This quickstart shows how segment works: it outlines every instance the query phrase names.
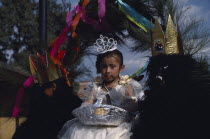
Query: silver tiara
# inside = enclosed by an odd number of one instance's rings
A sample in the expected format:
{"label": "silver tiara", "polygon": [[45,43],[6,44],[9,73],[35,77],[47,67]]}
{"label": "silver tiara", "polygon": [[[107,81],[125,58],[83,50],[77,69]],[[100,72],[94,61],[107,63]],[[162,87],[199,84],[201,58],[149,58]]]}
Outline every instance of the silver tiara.
{"label": "silver tiara", "polygon": [[94,46],[97,52],[102,53],[104,53],[108,51],[112,51],[116,49],[117,49],[117,41],[112,38],[109,38],[105,36],[101,35],[100,34],[100,38],[96,40],[96,43],[95,41]]}

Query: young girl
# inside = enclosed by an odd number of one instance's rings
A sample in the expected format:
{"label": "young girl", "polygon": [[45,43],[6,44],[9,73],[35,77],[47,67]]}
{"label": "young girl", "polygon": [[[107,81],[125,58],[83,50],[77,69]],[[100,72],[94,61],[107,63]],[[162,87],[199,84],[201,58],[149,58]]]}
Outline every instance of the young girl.
{"label": "young girl", "polygon": [[[84,93],[86,97],[82,105],[90,105],[96,102],[98,98],[103,97],[103,104],[107,104],[119,107],[124,109],[130,112],[135,112],[137,105],[137,98],[143,94],[141,85],[137,82],[131,79],[124,77],[120,77],[119,74],[123,71],[125,67],[123,64],[123,56],[121,52],[117,50],[113,50],[98,55],[97,57],[96,66],[97,72],[101,74],[101,80],[96,80],[88,85],[84,90]],[[125,122],[120,125],[116,127],[104,126],[91,126],[83,125],[77,120],[71,120],[64,125],[63,129],[59,133],[58,137],[62,139],[120,139],[129,139],[132,134],[130,132],[131,124],[126,122]]]}

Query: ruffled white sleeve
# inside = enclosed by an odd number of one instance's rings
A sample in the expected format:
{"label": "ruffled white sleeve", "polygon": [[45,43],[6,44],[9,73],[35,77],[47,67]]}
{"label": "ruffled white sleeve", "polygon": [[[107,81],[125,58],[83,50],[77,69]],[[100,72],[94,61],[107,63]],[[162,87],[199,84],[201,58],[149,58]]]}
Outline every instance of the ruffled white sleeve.
{"label": "ruffled white sleeve", "polygon": [[142,90],[142,86],[136,81],[132,79],[126,84],[122,86],[125,86],[123,87],[125,91],[125,100],[121,103],[121,107],[131,112],[135,112],[137,110],[138,106],[138,100],[141,100],[144,94],[144,92]]}
{"label": "ruffled white sleeve", "polygon": [[144,100],[144,90],[143,92],[142,87],[136,80],[130,79],[132,80],[128,83],[129,87],[130,85],[132,89],[135,96],[138,100]]}

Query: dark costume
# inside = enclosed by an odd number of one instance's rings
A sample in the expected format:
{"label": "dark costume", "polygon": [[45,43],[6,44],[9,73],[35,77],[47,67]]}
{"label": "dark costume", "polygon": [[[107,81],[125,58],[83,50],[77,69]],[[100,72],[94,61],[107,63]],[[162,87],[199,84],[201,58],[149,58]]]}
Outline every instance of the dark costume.
{"label": "dark costume", "polygon": [[209,129],[209,113],[210,109],[209,105],[210,83],[210,76],[209,72],[203,69],[201,64],[191,57],[182,55],[157,55],[159,56],[152,57],[149,65],[147,70],[148,76],[147,86],[148,90],[144,92],[146,97],[143,102],[140,102],[139,109],[141,115],[140,120],[138,124],[133,130],[135,139],[162,138],[210,138]]}
{"label": "dark costume", "polygon": [[80,106],[81,105],[81,101],[77,96],[73,95],[73,92],[72,87],[68,87],[64,79],[58,79],[57,81],[56,79],[57,88],[53,95],[53,96],[50,97],[44,94],[42,90],[38,85],[34,85],[30,90],[31,101],[30,105],[29,114],[27,120],[19,127],[17,129],[14,135],[13,134],[13,139],[56,139],[56,137],[59,131],[65,122],[73,118],[71,114],[72,110]]}

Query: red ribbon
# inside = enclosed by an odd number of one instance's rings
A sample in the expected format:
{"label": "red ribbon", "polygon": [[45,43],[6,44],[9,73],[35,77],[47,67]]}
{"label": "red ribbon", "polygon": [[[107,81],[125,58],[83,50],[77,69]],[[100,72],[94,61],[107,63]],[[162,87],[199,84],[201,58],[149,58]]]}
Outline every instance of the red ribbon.
{"label": "red ribbon", "polygon": [[50,54],[51,55],[55,57],[57,54],[59,47],[60,49],[61,44],[63,44],[63,43],[66,39],[66,37],[70,29],[71,28],[67,25],[64,29],[60,36],[57,38],[56,39],[52,47],[52,51],[51,49]]}

